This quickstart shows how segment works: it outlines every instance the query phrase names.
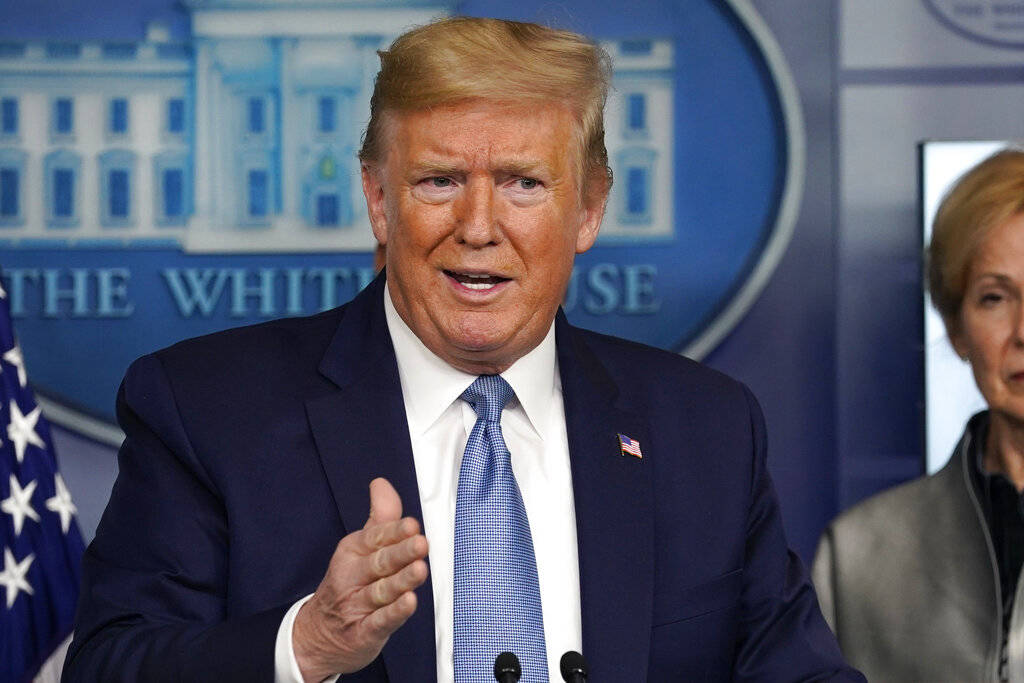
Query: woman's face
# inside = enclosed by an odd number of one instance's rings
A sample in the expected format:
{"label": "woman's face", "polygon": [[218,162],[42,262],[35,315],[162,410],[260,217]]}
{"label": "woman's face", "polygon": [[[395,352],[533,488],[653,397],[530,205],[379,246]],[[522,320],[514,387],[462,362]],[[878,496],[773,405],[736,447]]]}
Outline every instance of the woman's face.
{"label": "woman's face", "polygon": [[956,351],[971,364],[976,382],[989,407],[995,415],[1024,425],[1024,213],[1013,216],[991,230],[979,247],[969,267],[965,292],[959,315],[959,328],[949,336]]}

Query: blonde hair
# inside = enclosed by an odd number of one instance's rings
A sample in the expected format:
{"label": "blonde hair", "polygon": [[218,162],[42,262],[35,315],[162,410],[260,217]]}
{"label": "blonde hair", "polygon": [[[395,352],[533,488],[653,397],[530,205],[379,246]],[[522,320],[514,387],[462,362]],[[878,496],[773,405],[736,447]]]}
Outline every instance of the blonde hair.
{"label": "blonde hair", "polygon": [[567,107],[575,119],[582,166],[578,169],[587,181],[601,180],[605,191],[612,185],[604,138],[603,112],[612,71],[609,56],[593,41],[579,34],[535,24],[486,18],[452,17],[417,28],[397,37],[388,50],[378,51],[381,63],[370,104],[370,118],[359,155],[361,162],[382,162],[386,152],[386,118],[388,113],[414,111],[471,100],[555,102]]}
{"label": "blonde hair", "polygon": [[1007,148],[996,153],[968,171],[955,183],[942,200],[933,222],[933,231],[927,254],[928,287],[935,307],[942,316],[949,331],[957,331],[959,315],[967,284],[968,271],[977,249],[991,229],[1024,210],[1024,150]]}

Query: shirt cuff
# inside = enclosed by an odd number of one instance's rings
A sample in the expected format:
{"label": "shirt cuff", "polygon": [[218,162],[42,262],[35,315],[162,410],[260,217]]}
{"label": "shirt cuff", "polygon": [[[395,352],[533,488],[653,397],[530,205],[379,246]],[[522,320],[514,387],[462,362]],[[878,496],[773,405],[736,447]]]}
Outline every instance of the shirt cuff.
{"label": "shirt cuff", "polygon": [[[292,636],[294,623],[300,608],[311,598],[313,594],[309,594],[292,605],[283,618],[277,634],[275,649],[275,683],[303,683],[303,678],[296,659],[293,646]],[[323,680],[327,683],[333,683],[338,680],[339,675],[335,675]]]}

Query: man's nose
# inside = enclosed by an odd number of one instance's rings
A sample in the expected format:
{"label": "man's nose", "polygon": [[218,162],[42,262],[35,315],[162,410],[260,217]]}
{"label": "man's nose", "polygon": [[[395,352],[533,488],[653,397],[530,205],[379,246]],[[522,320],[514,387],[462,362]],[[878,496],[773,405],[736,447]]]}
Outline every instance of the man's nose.
{"label": "man's nose", "polygon": [[495,188],[491,180],[471,179],[467,184],[461,197],[456,201],[455,212],[456,228],[455,237],[459,242],[474,247],[481,247],[501,242],[501,232],[497,222],[495,207]]}

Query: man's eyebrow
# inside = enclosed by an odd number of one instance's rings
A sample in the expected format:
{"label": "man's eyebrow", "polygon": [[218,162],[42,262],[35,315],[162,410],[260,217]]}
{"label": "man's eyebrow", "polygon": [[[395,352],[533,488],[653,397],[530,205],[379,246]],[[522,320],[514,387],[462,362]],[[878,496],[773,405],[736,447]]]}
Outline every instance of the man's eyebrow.
{"label": "man's eyebrow", "polygon": [[412,173],[418,175],[426,173],[440,175],[451,175],[461,172],[460,167],[456,164],[449,161],[425,159],[414,163],[409,167]]}
{"label": "man's eyebrow", "polygon": [[544,174],[549,168],[548,164],[538,160],[509,160],[496,162],[494,170],[511,175],[524,176],[530,176],[540,174]]}
{"label": "man's eyebrow", "polygon": [[[490,165],[490,173],[521,176],[545,175],[549,170],[549,164],[541,160],[529,159],[499,159]],[[465,172],[465,168],[458,163],[448,160],[427,158],[414,162],[409,167],[410,173],[414,175],[453,175]]]}

